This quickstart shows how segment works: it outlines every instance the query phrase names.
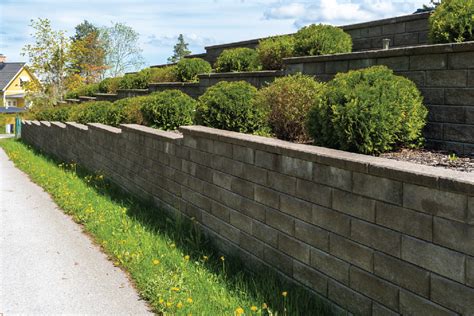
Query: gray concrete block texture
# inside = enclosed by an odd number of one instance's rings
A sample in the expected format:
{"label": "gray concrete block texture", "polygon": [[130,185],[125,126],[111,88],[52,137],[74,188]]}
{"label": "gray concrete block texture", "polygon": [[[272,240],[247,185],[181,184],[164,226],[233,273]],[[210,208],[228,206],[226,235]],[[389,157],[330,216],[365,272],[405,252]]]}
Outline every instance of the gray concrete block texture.
{"label": "gray concrete block texture", "polygon": [[117,129],[98,124],[91,125],[26,122],[22,130],[24,141],[65,161],[74,161],[93,171],[100,171],[125,190],[144,199],[154,200],[158,207],[194,218],[222,252],[240,256],[250,263],[270,266],[296,282],[303,285],[351,313],[363,315],[472,315],[474,311],[474,179],[459,173],[431,168],[426,171],[407,169],[405,164],[394,161],[389,166],[381,159],[251,136],[201,127],[183,127],[180,134],[160,131],[137,125],[124,125]]}

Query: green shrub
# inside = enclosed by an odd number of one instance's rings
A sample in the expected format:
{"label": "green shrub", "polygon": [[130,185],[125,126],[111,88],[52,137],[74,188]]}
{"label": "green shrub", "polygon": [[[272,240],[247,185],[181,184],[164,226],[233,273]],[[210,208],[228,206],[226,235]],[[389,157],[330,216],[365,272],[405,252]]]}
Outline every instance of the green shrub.
{"label": "green shrub", "polygon": [[443,0],[440,5],[438,5],[430,17],[429,21],[430,27],[430,40],[434,43],[443,43],[458,42],[473,41],[474,39],[473,33],[474,25],[474,0]]}
{"label": "green shrub", "polygon": [[279,70],[283,68],[283,58],[292,57],[294,54],[294,37],[289,35],[285,36],[276,36],[261,40],[258,45],[257,52],[259,56],[260,63],[262,64],[263,69],[270,70]]}
{"label": "green shrub", "polygon": [[255,71],[260,70],[261,68],[258,55],[256,50],[248,48],[236,48],[232,49],[227,49],[222,52],[217,59],[215,64],[215,68],[217,72],[232,72]]}
{"label": "green shrub", "polygon": [[300,74],[289,76],[276,79],[272,84],[258,91],[255,103],[257,107],[270,109],[268,120],[273,133],[280,139],[295,141],[304,141],[308,140],[308,135],[306,129],[306,121],[308,113],[318,95],[321,85],[313,77]]}
{"label": "green shrub", "polygon": [[384,66],[376,66],[370,68],[338,74],[335,78],[326,85],[322,87],[320,95],[310,111],[308,122],[308,131],[314,139],[315,144],[345,150],[369,154],[385,152],[391,150],[396,146],[417,146],[422,144],[422,129],[426,123],[427,110],[422,103],[422,98],[414,83],[403,77],[394,75],[392,71]]}
{"label": "green shrub", "polygon": [[169,66],[156,68],[148,68],[149,76],[148,83],[170,82],[174,82],[179,81],[176,74],[176,67],[174,64],[173,66]]}
{"label": "green shrub", "polygon": [[257,89],[245,81],[231,82],[222,81],[211,87],[199,98],[199,102],[196,114],[196,120],[198,124],[221,129],[246,133],[253,133],[265,129],[268,110],[254,105],[253,100],[256,94]]}
{"label": "green shrub", "polygon": [[121,114],[119,109],[110,102],[106,101],[95,101],[91,102],[87,102],[74,106],[71,111],[70,120],[83,124],[92,123],[100,123],[113,126],[118,126],[121,122]]}
{"label": "green shrub", "polygon": [[144,119],[147,125],[165,130],[174,130],[183,125],[189,125],[193,124],[193,119],[197,101],[182,92],[178,90],[167,90],[162,92],[156,93],[148,96],[142,100],[143,103],[141,108]]}
{"label": "green shrub", "polygon": [[57,106],[49,108],[42,109],[42,110],[35,113],[35,119],[39,121],[52,121],[65,122],[70,121],[71,114],[73,110],[74,106],[75,105],[64,105],[62,106]]}
{"label": "green shrub", "polygon": [[352,39],[350,35],[346,33],[340,28],[328,25],[318,24],[319,25],[314,24],[301,28],[295,35],[295,54],[298,56],[304,56],[321,55],[352,52]]}
{"label": "green shrub", "polygon": [[138,124],[142,125],[144,122],[142,111],[142,106],[150,96],[149,95],[145,96],[141,96],[121,99],[114,102],[114,106],[116,107],[120,114],[120,124]]}
{"label": "green shrub", "polygon": [[67,93],[65,96],[66,99],[76,99],[80,97],[78,96],[94,96],[95,94],[100,92],[99,83],[94,83],[96,84],[87,84],[83,85],[77,89],[74,90]]}
{"label": "green shrub", "polygon": [[103,80],[99,83],[99,92],[102,93],[116,93],[119,87],[119,84],[122,78],[123,77],[116,77],[114,78],[107,78]]}
{"label": "green shrub", "polygon": [[167,66],[169,67],[153,68],[147,68],[135,73],[126,74],[118,83],[119,89],[147,89],[149,84],[149,83],[162,82],[172,82],[177,81],[176,74],[176,66]]}
{"label": "green shrub", "polygon": [[121,79],[119,82],[118,87],[120,89],[147,89],[148,87],[148,83],[149,77],[148,77],[146,72],[136,72],[138,73],[133,73],[125,74]]}
{"label": "green shrub", "polygon": [[178,81],[185,82],[193,82],[198,81],[197,75],[203,73],[211,73],[212,69],[211,65],[203,59],[199,58],[183,58],[177,63],[176,68],[176,76]]}

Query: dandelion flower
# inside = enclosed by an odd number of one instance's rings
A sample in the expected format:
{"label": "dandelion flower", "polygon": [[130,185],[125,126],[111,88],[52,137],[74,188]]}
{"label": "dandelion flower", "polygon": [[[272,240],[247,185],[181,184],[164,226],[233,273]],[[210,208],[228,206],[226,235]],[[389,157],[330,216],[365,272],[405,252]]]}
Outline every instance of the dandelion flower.
{"label": "dandelion flower", "polygon": [[171,302],[167,302],[166,305],[167,307],[171,307],[172,305],[172,303]]}
{"label": "dandelion flower", "polygon": [[250,310],[251,308],[251,311],[255,312],[259,309],[255,306],[251,306]]}
{"label": "dandelion flower", "polygon": [[223,257],[222,255],[220,258],[221,261],[224,261],[225,259],[224,255]]}
{"label": "dandelion flower", "polygon": [[181,302],[178,302],[176,306],[178,309],[181,309],[183,305]]}
{"label": "dandelion flower", "polygon": [[268,307],[269,306],[265,303],[262,304],[262,309],[267,309]]}
{"label": "dandelion flower", "polygon": [[235,314],[238,316],[242,315],[243,313],[244,315],[244,309],[240,307],[239,307],[235,310]]}
{"label": "dandelion flower", "polygon": [[285,292],[282,292],[282,296],[285,297],[287,297],[288,294],[287,291],[283,291]]}
{"label": "dandelion flower", "polygon": [[159,304],[163,304],[164,302],[164,301],[161,297],[159,300]]}
{"label": "dandelion flower", "polygon": [[175,292],[178,292],[180,289],[177,287],[172,287],[171,290]]}
{"label": "dandelion flower", "polygon": [[187,302],[191,304],[192,302],[193,304],[193,300],[190,296],[188,299],[187,297]]}
{"label": "dandelion flower", "polygon": [[156,259],[153,260],[153,265],[157,265],[160,264],[160,260]]}
{"label": "dandelion flower", "polygon": [[191,260],[190,259],[190,257],[191,256],[188,255],[184,256],[184,259],[187,261]]}

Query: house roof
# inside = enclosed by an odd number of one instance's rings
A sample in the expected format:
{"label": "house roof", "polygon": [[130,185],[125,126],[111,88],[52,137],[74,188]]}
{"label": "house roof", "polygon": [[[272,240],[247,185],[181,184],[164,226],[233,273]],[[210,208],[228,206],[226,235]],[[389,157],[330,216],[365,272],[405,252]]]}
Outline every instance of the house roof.
{"label": "house roof", "polygon": [[14,62],[10,63],[8,62],[6,63],[0,63],[0,89],[2,90],[6,88],[6,87],[18,73],[22,68],[25,64],[26,63],[18,62]]}

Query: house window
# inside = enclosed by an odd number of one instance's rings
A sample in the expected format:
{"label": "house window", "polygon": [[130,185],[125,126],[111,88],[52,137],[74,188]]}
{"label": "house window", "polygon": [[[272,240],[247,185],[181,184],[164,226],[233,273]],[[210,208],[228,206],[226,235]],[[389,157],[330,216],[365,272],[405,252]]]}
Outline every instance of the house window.
{"label": "house window", "polygon": [[10,107],[16,107],[17,103],[17,101],[15,100],[7,100],[7,106]]}

